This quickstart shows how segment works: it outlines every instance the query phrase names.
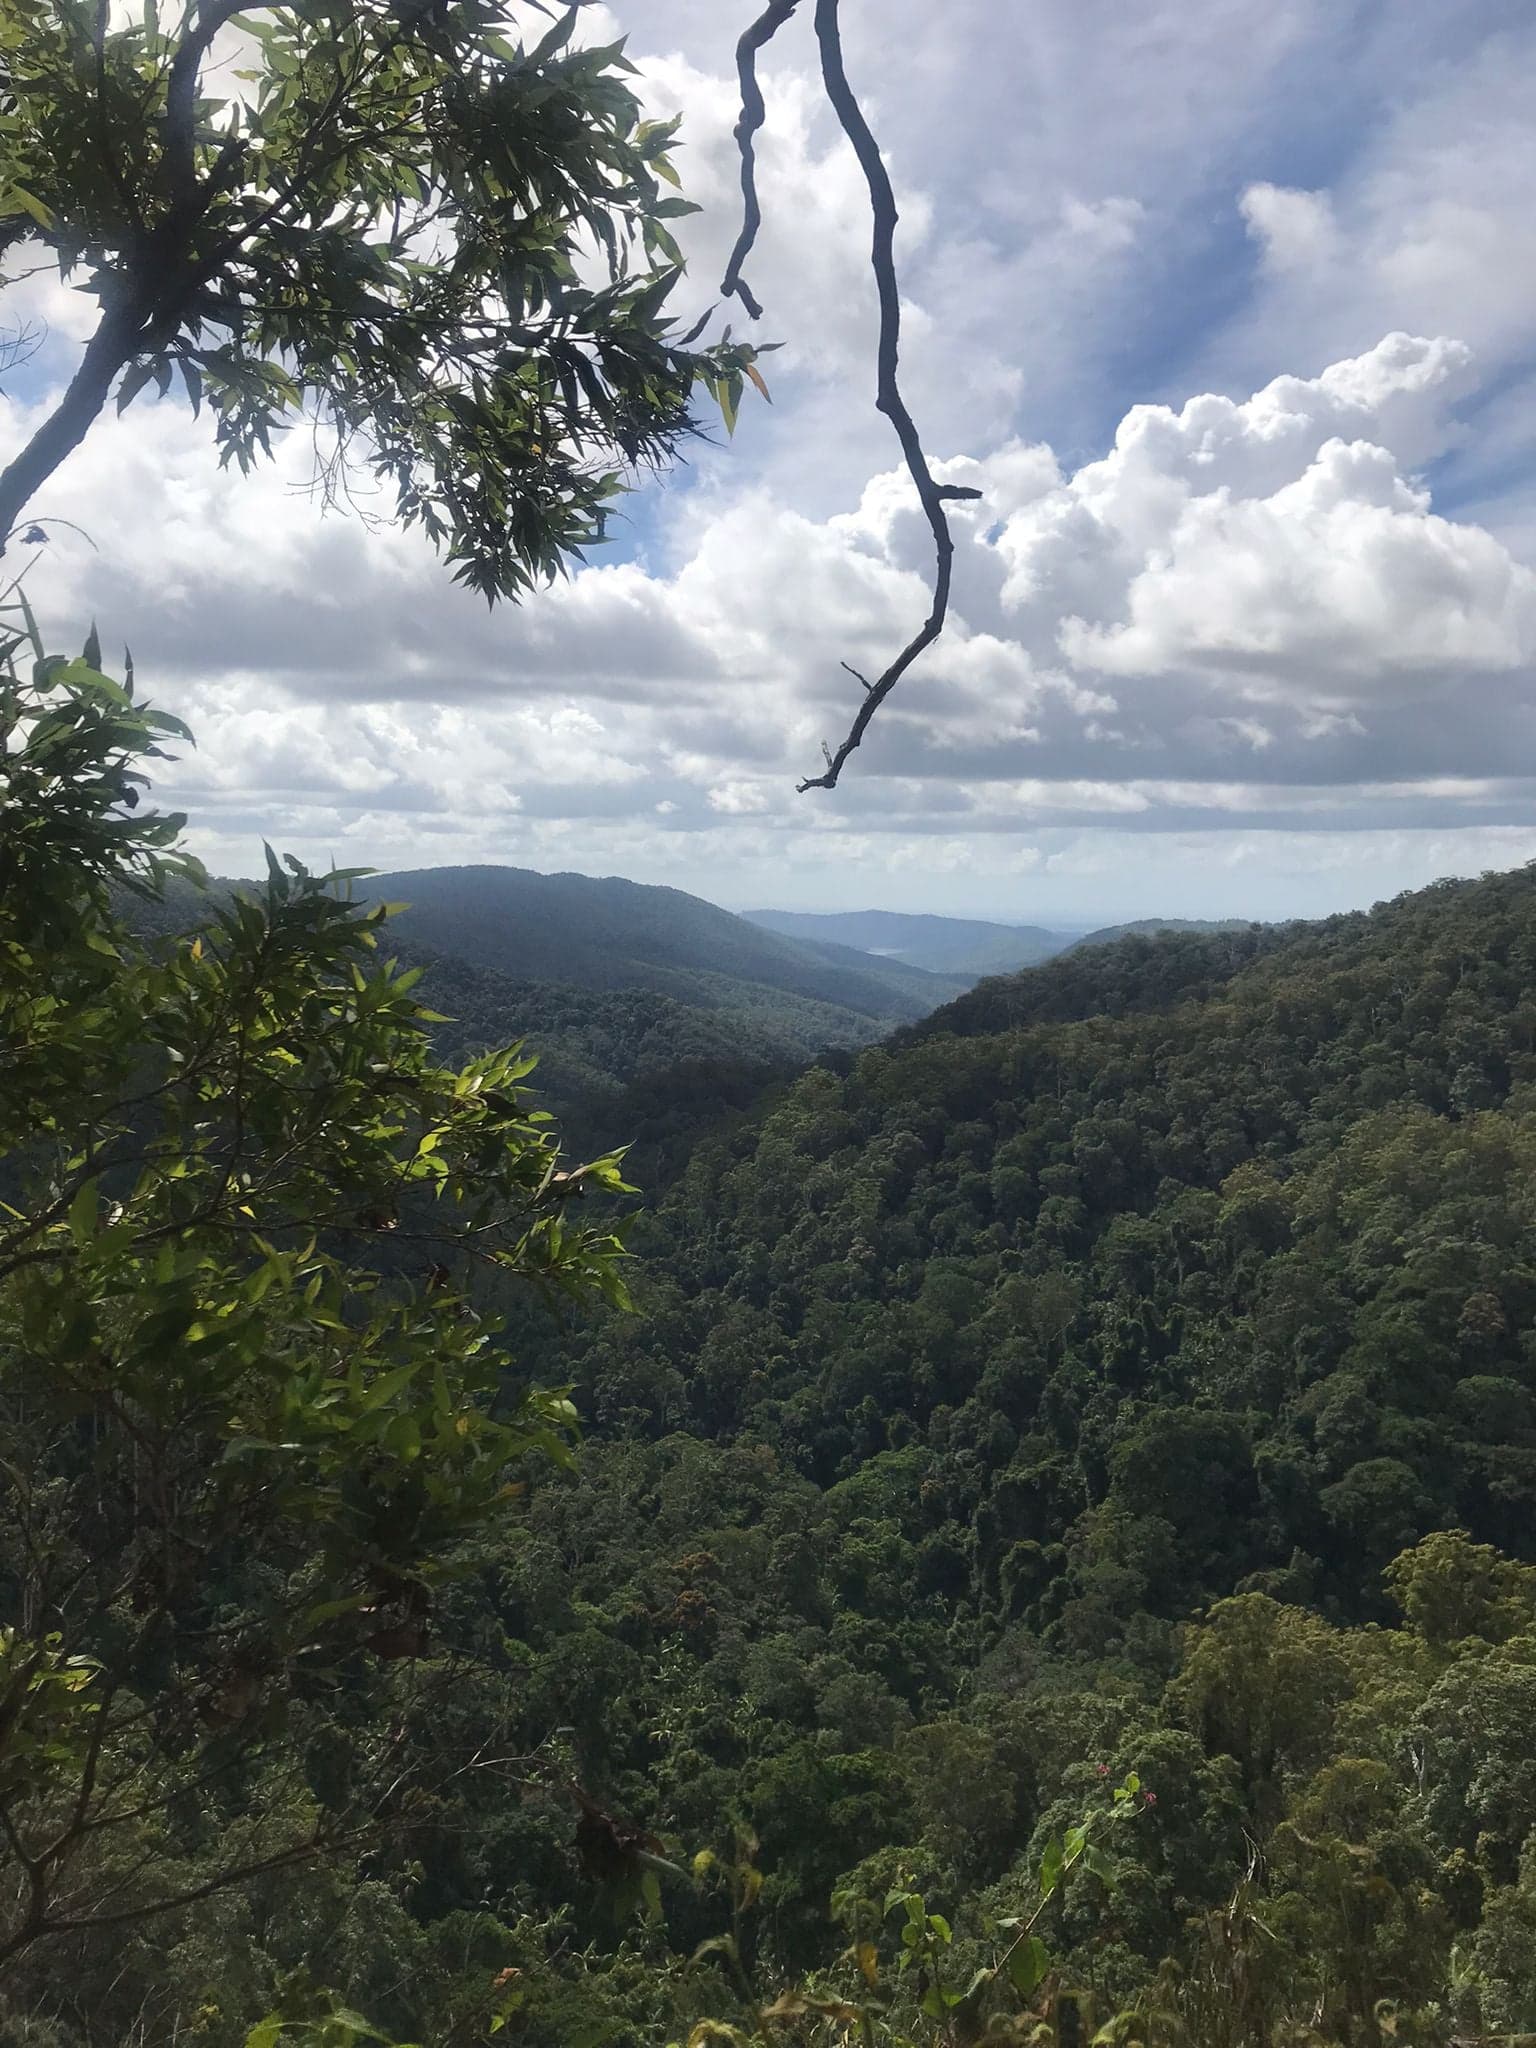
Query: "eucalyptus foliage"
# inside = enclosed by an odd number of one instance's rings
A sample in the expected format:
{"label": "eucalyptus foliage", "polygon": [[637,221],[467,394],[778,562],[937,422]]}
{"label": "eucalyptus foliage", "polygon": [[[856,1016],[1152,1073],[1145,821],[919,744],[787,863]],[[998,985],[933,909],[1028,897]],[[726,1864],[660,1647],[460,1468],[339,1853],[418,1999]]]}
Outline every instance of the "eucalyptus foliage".
{"label": "eucalyptus foliage", "polygon": [[119,411],[150,385],[209,410],[222,459],[247,467],[308,415],[316,435],[317,483],[334,497],[362,478],[392,494],[396,513],[445,549],[458,577],[490,597],[519,595],[597,538],[627,470],[673,457],[693,430],[690,396],[702,380],[732,425],[746,377],[761,385],[751,348],[728,340],[699,352],[665,312],[682,263],[669,223],[688,211],[670,154],[677,122],[644,119],[621,45],[582,47],[573,39],[579,11],[486,0],[330,0],[290,7],[211,0],[117,17],[104,0],[0,0],[0,261],[12,279],[45,258],[99,302],[100,320],[59,403],[0,476],[0,545],[16,533],[30,499],[85,435],[115,390]]}

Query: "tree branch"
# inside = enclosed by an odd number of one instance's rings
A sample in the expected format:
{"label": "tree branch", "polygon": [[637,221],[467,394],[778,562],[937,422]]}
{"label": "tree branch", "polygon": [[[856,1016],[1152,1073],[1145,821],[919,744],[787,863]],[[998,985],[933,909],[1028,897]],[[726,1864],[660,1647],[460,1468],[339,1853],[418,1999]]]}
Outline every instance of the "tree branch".
{"label": "tree branch", "polygon": [[[202,277],[187,267],[187,237],[229,171],[224,151],[210,179],[200,187],[197,176],[195,119],[201,66],[216,35],[236,15],[266,0],[205,0],[169,65],[162,128],[168,211],[151,231],[140,233],[118,295],[110,302],[59,404],[0,475],[0,556],[5,550],[28,502],[84,438],[105,405],[115,377],[157,333],[170,342]],[[111,152],[104,126],[101,149]]]}
{"label": "tree branch", "polygon": [[873,228],[871,258],[879,300],[876,408],[891,421],[934,539],[935,569],[931,610],[921,628],[873,683],[865,682],[865,696],[846,738],[834,752],[824,747],[826,771],[801,781],[796,789],[833,788],[848,757],[861,743],[873,716],[915,660],[941,635],[947,614],[952,573],[953,541],[944,507],[947,500],[980,496],[973,488],[940,486],[933,477],[916,426],[901,394],[899,379],[900,299],[894,261],[894,240],[898,217],[893,190],[878,146],[847,77],[840,43],[839,0],[817,0],[815,22],[826,94],[856,154],[870,195]]}
{"label": "tree branch", "polygon": [[241,11],[250,11],[250,0],[206,0],[198,10],[196,26],[189,29],[176,51],[168,73],[163,124],[163,144],[169,196],[175,214],[184,216],[194,211],[198,190],[195,144],[195,117],[198,81],[204,59],[220,30]]}
{"label": "tree branch", "polygon": [[126,219],[137,229],[143,228],[142,216],[112,144],[109,119],[106,50],[110,6],[108,0],[96,0],[93,42],[96,84],[96,109],[97,141],[104,168],[123,205]]}
{"label": "tree branch", "polygon": [[798,8],[799,0],[771,0],[761,16],[742,35],[737,44],[737,65],[742,109],[734,133],[740,155],[743,202],[743,224],[724,273],[721,289],[724,297],[739,296],[752,319],[761,318],[762,308],[741,276],[741,267],[753,249],[761,224],[761,210],[756,189],[755,138],[767,115],[756,75],[756,56]]}
{"label": "tree branch", "polygon": [[47,1921],[38,1933],[54,1934],[131,1924],[164,1912],[195,1903],[261,1875],[326,1856],[365,1840],[369,1830],[359,1829],[343,1836],[327,1837],[322,1834],[265,1857],[226,1868],[200,1884],[166,1896],[107,1913],[89,1913],[78,1917]]}
{"label": "tree branch", "polygon": [[30,499],[81,442],[105,405],[113,380],[132,355],[145,318],[145,307],[130,297],[108,310],[86,347],[81,362],[57,406],[0,474],[0,555],[4,552]]}

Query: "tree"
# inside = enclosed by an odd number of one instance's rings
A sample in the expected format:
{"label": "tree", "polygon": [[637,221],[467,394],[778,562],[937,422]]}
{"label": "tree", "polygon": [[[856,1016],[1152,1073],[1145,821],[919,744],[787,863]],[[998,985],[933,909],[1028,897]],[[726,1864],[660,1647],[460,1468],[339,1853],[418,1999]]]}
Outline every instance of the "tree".
{"label": "tree", "polygon": [[[669,153],[678,122],[642,119],[621,45],[577,47],[578,0],[535,42],[513,39],[507,17],[544,0],[325,0],[297,9],[266,0],[185,0],[172,27],[149,0],[137,22],[113,22],[110,0],[0,0],[0,261],[37,242],[99,301],[101,318],[59,403],[0,474],[0,546],[47,531],[28,504],[87,434],[115,390],[120,411],[152,381],[163,395],[179,375],[194,407],[209,403],[222,458],[246,468],[309,408],[316,430],[318,489],[335,500],[359,465],[393,490],[397,516],[445,548],[458,578],[491,598],[520,596],[603,536],[608,504],[631,469],[672,459],[695,428],[689,398],[702,382],[732,429],[747,380],[767,396],[754,345],[723,337],[698,350],[709,315],[682,334],[663,311],[683,265],[668,222],[688,212]],[[936,479],[899,383],[901,305],[894,251],[898,216],[889,174],[844,65],[838,0],[815,0],[814,29],[827,102],[857,156],[869,196],[879,321],[875,406],[891,423],[935,547],[929,614],[878,677],[855,676],[864,694],[844,740],[799,787],[832,789],[885,699],[946,626],[954,551],[947,506],[980,493]],[[801,2],[771,0],[738,42],[743,225],[720,288],[757,319],[763,311],[742,274],[760,228],[754,141],[765,117],[756,60]],[[251,60],[224,90],[232,56]]]}
{"label": "tree", "polygon": [[1208,1753],[1234,1756],[1261,1820],[1269,1821],[1284,1775],[1311,1768],[1325,1755],[1339,1704],[1351,1691],[1348,1668],[1325,1624],[1302,1610],[1281,1605],[1262,1594],[1246,1593],[1218,1602],[1205,1625],[1189,1630],[1180,1671],[1169,1687],[1170,1716],[1200,1731]]}
{"label": "tree", "polygon": [[334,497],[359,463],[393,490],[398,515],[445,547],[459,577],[491,598],[517,596],[600,536],[624,469],[671,458],[693,428],[689,394],[702,379],[732,421],[755,351],[730,341],[696,352],[664,314],[681,262],[667,222],[687,211],[668,152],[677,123],[642,120],[621,47],[576,48],[573,6],[535,43],[514,40],[497,0],[334,0],[300,8],[193,0],[164,24],[154,0],[136,21],[115,20],[106,0],[0,0],[0,260],[37,242],[100,303],[100,320],[60,401],[0,475],[0,548],[15,537],[31,498],[83,439],[116,389],[119,411],[152,381],[163,394],[179,376],[194,407],[207,403],[223,458],[247,467],[308,406],[316,417],[320,486]]}
{"label": "tree", "polygon": [[137,938],[118,910],[124,891],[153,896],[172,878],[202,886],[172,818],[138,810],[139,767],[181,729],[103,673],[95,641],[73,662],[46,656],[29,617],[5,647],[0,723],[8,859],[0,873],[0,1479],[0,1969],[49,1935],[105,1929],[370,1838],[401,1805],[404,1708],[350,1744],[344,1797],[333,1801],[283,1732],[304,1702],[420,1655],[455,1543],[505,1514],[512,1469],[532,1452],[563,1459],[574,1413],[563,1392],[515,1385],[477,1280],[623,1300],[616,1238],[599,1217],[575,1219],[576,1193],[622,1187],[616,1158],[565,1169],[545,1113],[529,1110],[519,1085],[533,1063],[514,1046],[453,1070],[434,1061],[412,973],[376,959],[385,908],[348,902],[344,882],[271,857],[263,890],[197,900],[197,929],[163,942]]}

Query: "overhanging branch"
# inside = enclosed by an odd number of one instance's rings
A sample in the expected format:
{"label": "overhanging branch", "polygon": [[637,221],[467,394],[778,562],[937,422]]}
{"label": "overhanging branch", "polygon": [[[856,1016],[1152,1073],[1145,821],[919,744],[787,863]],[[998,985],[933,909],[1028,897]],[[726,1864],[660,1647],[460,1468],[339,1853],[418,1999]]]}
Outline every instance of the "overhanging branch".
{"label": "overhanging branch", "polygon": [[872,718],[915,660],[941,635],[948,611],[954,547],[944,503],[949,500],[979,497],[974,488],[938,485],[933,476],[915,423],[901,393],[899,379],[900,301],[893,246],[898,217],[893,190],[878,146],[847,77],[842,54],[838,0],[817,0],[815,19],[823,80],[833,110],[859,161],[870,197],[872,218],[871,262],[876,281],[879,310],[876,408],[891,421],[934,540],[935,569],[931,610],[920,629],[882,673],[869,683],[847,736],[835,752],[824,747],[826,770],[797,784],[798,791],[834,788],[845,762],[860,744]]}
{"label": "overhanging branch", "polygon": [[752,249],[761,225],[761,211],[756,188],[755,139],[767,115],[756,75],[756,56],[798,8],[799,0],[772,0],[737,42],[737,61],[741,110],[734,132],[740,156],[743,203],[743,224],[725,270],[721,288],[723,296],[738,296],[753,319],[760,318],[762,309],[741,275],[741,266]]}
{"label": "overhanging branch", "polygon": [[[874,715],[913,663],[941,635],[948,612],[954,548],[945,503],[981,495],[969,487],[941,485],[934,479],[915,423],[902,395],[899,380],[900,300],[893,250],[898,217],[893,190],[876,141],[848,79],[841,46],[839,0],[816,0],[815,24],[825,91],[841,128],[855,151],[870,197],[872,224],[871,263],[876,282],[879,312],[876,406],[891,422],[934,540],[935,560],[931,608],[919,631],[873,682],[843,663],[862,685],[865,694],[846,737],[835,752],[824,744],[825,771],[798,783],[798,791],[834,788],[849,756],[859,746]],[[754,245],[762,222],[755,177],[755,139],[766,113],[756,74],[756,55],[797,8],[800,0],[774,0],[738,41],[737,58],[742,110],[735,132],[741,159],[743,224],[723,279],[722,292],[737,295],[755,319],[762,310],[741,276],[742,265]]]}

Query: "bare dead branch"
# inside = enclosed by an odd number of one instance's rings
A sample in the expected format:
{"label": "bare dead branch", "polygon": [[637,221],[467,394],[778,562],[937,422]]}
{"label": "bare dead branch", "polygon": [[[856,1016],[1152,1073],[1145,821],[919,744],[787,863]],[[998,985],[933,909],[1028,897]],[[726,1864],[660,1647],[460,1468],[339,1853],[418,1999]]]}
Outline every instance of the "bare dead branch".
{"label": "bare dead branch", "polygon": [[[846,738],[835,752],[823,742],[824,773],[801,780],[796,789],[834,788],[848,757],[860,744],[875,713],[912,664],[941,634],[947,617],[954,547],[944,504],[980,496],[974,488],[937,484],[899,385],[900,299],[893,246],[898,219],[894,195],[878,146],[846,75],[840,39],[839,0],[816,0],[815,25],[827,98],[857,157],[869,193],[872,219],[871,265],[876,279],[879,308],[876,408],[891,421],[934,540],[935,565],[931,611],[918,632],[873,683],[845,661],[841,665],[861,683],[865,696]],[[738,296],[754,319],[763,311],[740,273],[761,228],[761,211],[756,188],[755,140],[767,113],[755,73],[757,55],[796,10],[800,0],[772,0],[737,42],[741,112],[734,132],[740,157],[744,220],[722,281],[722,294]]]}
{"label": "bare dead branch", "polygon": [[756,188],[755,139],[767,115],[756,75],[756,56],[797,9],[800,0],[773,0],[737,42],[737,61],[741,110],[734,132],[740,156],[743,203],[743,224],[724,273],[721,289],[724,297],[738,296],[753,319],[761,317],[762,309],[741,275],[741,267],[753,249],[761,224],[761,211]]}
{"label": "bare dead branch", "polygon": [[367,1830],[361,1829],[333,1837],[321,1833],[269,1855],[244,1863],[231,1865],[197,1886],[106,1913],[94,1912],[50,1921],[39,1931],[54,1934],[131,1924],[202,1900],[276,1870],[290,1868],[320,1859],[367,1840]]}
{"label": "bare dead branch", "polygon": [[873,228],[871,258],[879,301],[876,408],[891,421],[934,539],[935,569],[931,610],[921,628],[872,684],[859,676],[866,693],[846,738],[834,752],[824,746],[826,770],[797,784],[800,793],[813,788],[834,789],[845,761],[861,743],[871,719],[915,660],[941,635],[947,614],[952,573],[953,541],[944,507],[947,500],[980,496],[973,488],[938,485],[933,476],[916,426],[902,396],[899,381],[900,299],[893,252],[898,216],[893,190],[878,146],[847,77],[840,43],[839,0],[817,0],[815,20],[825,91],[842,128],[855,151],[870,195]]}

